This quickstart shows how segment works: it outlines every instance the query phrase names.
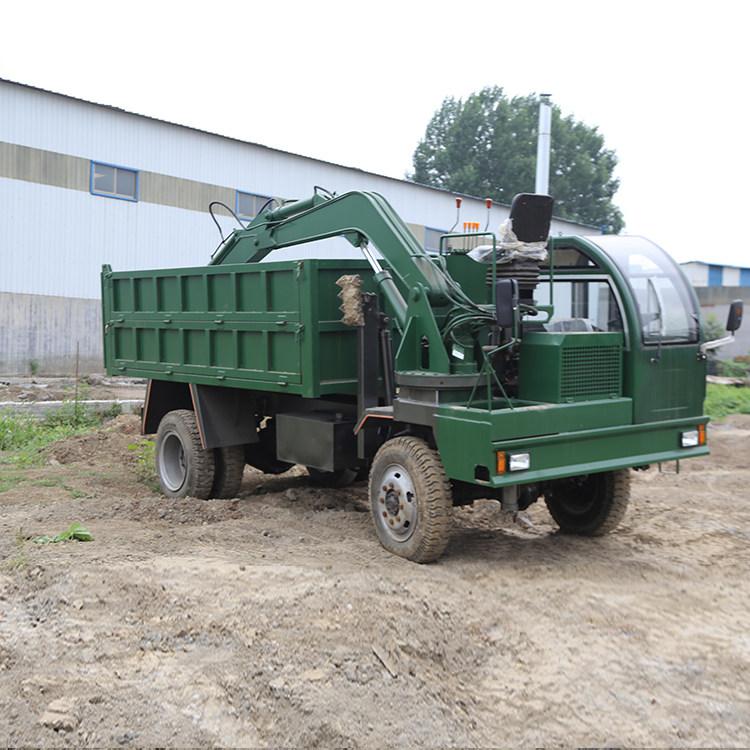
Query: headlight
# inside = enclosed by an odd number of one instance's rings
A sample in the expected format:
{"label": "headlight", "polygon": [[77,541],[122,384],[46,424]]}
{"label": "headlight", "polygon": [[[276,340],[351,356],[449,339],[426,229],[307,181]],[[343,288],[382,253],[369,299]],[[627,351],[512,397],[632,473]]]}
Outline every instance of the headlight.
{"label": "headlight", "polygon": [[514,471],[527,470],[530,468],[530,453],[518,453],[516,454],[510,454],[509,459],[509,469],[512,473]]}
{"label": "headlight", "polygon": [[685,431],[680,434],[680,443],[681,447],[685,448],[702,446],[706,445],[707,439],[705,424],[699,424],[696,429]]}
{"label": "headlight", "polygon": [[681,447],[685,448],[692,447],[696,447],[700,444],[699,441],[699,431],[696,429],[687,431],[681,433]]}

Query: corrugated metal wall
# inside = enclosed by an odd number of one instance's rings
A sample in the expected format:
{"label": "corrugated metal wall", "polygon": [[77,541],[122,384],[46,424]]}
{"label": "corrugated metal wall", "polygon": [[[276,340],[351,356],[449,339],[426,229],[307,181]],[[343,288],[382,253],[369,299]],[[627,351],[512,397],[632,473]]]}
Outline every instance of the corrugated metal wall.
{"label": "corrugated metal wall", "polygon": [[138,203],[95,197],[81,191],[63,189],[21,181],[0,179],[0,235],[2,247],[2,264],[0,272],[0,291],[94,298],[99,298],[99,274],[102,263],[107,262],[118,270],[205,264],[219,240],[218,232],[206,213],[146,203]]}

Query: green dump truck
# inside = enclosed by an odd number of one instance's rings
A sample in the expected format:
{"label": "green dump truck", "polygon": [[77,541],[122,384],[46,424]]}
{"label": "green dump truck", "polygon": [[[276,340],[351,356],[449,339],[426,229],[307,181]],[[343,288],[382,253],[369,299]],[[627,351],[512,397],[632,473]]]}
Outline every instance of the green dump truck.
{"label": "green dump truck", "polygon": [[[156,467],[163,493],[175,497],[222,498],[236,495],[246,463],[273,474],[299,463],[307,467],[312,481],[342,486],[369,475],[369,495],[376,535],[387,550],[420,563],[438,559],[449,541],[452,506],[483,498],[497,498],[509,511],[522,510],[542,497],[563,532],[597,536],[617,526],[629,500],[629,469],[708,454],[704,400],[707,348],[715,344],[702,341],[698,305],[691,287],[672,258],[646,239],[620,236],[548,238],[553,201],[546,196],[517,195],[503,233],[446,234],[438,254],[428,254],[381,195],[357,191],[336,196],[317,190],[309,200],[268,204],[248,226],[241,225],[224,239],[206,267],[117,272],[105,265],[101,274],[105,357],[107,373],[148,378],[143,434],[156,434]],[[281,261],[266,259],[272,251],[339,236],[361,250],[361,261],[320,257]],[[728,328],[738,328],[742,307],[732,306]]]}

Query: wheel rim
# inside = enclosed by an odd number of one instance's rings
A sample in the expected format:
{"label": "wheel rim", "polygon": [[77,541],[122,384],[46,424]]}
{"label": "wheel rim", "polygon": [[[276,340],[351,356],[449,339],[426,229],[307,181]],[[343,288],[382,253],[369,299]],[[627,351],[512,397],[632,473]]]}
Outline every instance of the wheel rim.
{"label": "wheel rim", "polygon": [[187,475],[187,470],[184,447],[180,438],[176,433],[170,432],[162,440],[159,453],[159,472],[162,480],[167,488],[171,491],[176,492],[183,486]]}
{"label": "wheel rim", "polygon": [[409,539],[416,529],[418,515],[417,508],[417,499],[414,484],[409,474],[401,464],[392,464],[386,467],[376,487],[375,514],[379,526],[389,537],[398,542],[403,542]]}
{"label": "wheel rim", "polygon": [[581,478],[573,478],[568,482],[564,492],[553,496],[554,500],[560,505],[565,512],[572,516],[584,516],[592,512],[600,502],[596,477],[589,475]]}

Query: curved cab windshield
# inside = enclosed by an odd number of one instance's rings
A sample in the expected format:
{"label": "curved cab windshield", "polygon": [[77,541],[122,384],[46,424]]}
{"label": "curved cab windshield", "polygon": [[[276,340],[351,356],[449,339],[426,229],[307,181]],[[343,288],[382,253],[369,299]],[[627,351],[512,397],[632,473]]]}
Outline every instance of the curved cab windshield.
{"label": "curved cab windshield", "polygon": [[617,264],[627,279],[635,297],[640,317],[642,336],[645,343],[663,343],[694,342],[698,341],[698,314],[685,279],[674,261],[661,249],[649,241],[639,237],[604,236],[593,239]]}

